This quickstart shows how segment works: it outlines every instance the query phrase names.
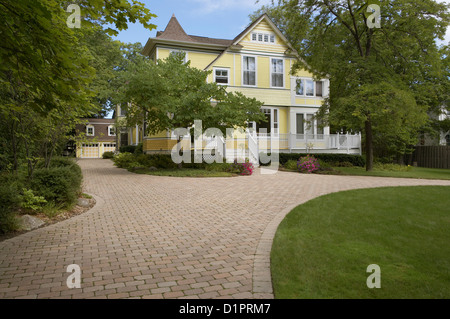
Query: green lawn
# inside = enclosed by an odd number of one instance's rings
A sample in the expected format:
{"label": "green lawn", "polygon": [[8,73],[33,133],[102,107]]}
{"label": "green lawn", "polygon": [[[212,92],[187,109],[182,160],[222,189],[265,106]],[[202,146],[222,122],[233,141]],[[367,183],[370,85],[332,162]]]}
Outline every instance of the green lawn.
{"label": "green lawn", "polygon": [[[356,190],[330,194],[317,198],[299,206],[289,213],[280,225],[275,237],[271,254],[271,267],[275,297],[284,299],[297,298],[312,298],[316,299],[341,298],[450,298],[450,187],[425,186],[427,187],[397,187]],[[378,264],[381,269],[381,288],[369,289],[366,284],[367,277],[371,274],[365,271],[370,264]]]}
{"label": "green lawn", "polygon": [[409,171],[397,171],[379,170],[375,169],[370,172],[366,172],[365,168],[359,167],[337,167],[333,169],[340,171],[345,175],[375,176],[388,177],[412,178],[423,179],[443,179],[450,180],[450,169],[438,169],[415,167],[410,167]]}
{"label": "green lawn", "polygon": [[162,169],[154,171],[147,169],[140,169],[132,170],[132,172],[140,174],[144,174],[158,176],[186,177],[230,177],[236,175],[228,172],[214,171],[210,171],[202,169],[196,169],[182,168],[180,169]]}

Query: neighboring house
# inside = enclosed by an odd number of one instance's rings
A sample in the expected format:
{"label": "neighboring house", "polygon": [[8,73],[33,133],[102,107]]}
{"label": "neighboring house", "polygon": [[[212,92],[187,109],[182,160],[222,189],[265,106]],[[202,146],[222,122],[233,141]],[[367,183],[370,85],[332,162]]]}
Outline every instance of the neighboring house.
{"label": "neighboring house", "polygon": [[[418,146],[450,146],[450,131],[440,131],[438,136],[433,135],[429,134],[422,134],[419,140]],[[439,115],[434,114],[430,114],[430,119],[440,121],[450,120],[450,112],[443,106]]]}
{"label": "neighboring house", "polygon": [[[248,139],[255,139],[260,142],[271,137],[279,138],[279,152],[341,153],[361,154],[361,136],[348,134],[330,134],[330,127],[322,127],[314,116],[329,93],[330,81],[326,78],[316,81],[308,71],[300,71],[291,75],[292,67],[299,57],[295,50],[266,14],[257,19],[241,33],[231,40],[189,35],[184,31],[175,16],[171,18],[165,30],[157,33],[156,38],[149,38],[142,53],[156,62],[167,57],[174,52],[184,52],[192,67],[212,71],[207,81],[227,86],[227,90],[231,92],[238,91],[249,97],[253,97],[264,103],[263,110],[269,122],[263,124],[249,123],[249,127],[253,129]],[[177,141],[172,132],[168,131],[156,135],[143,137],[143,151],[149,153],[170,152]],[[261,128],[265,128],[268,134],[259,134]],[[245,148],[250,149],[250,142],[245,142]],[[260,150],[256,146],[256,153]]]}
{"label": "neighboring house", "polygon": [[76,126],[77,139],[76,148],[76,157],[81,158],[101,158],[104,152],[116,151],[116,142],[115,123],[114,119],[98,119],[95,118],[91,119],[84,119],[87,124],[80,124]]}

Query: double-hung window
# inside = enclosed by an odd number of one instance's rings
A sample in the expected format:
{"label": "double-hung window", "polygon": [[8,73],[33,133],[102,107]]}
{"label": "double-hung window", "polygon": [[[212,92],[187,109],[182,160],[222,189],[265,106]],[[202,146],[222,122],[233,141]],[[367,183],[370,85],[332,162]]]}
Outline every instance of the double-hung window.
{"label": "double-hung window", "polygon": [[277,59],[273,58],[272,60],[271,58],[271,85],[272,87],[283,88],[284,86],[284,63],[283,59]]}
{"label": "double-hung window", "polygon": [[90,125],[89,124],[86,128],[86,136],[93,136],[95,135],[95,131],[94,126]]}
{"label": "double-hung window", "polygon": [[243,85],[252,86],[256,86],[256,57],[247,56],[243,56]]}
{"label": "double-hung window", "polygon": [[296,82],[296,94],[297,96],[318,97],[323,97],[323,90],[324,86],[323,81],[316,81],[316,82],[310,79],[297,79]]}
{"label": "double-hung window", "polygon": [[223,84],[228,85],[229,83],[229,70],[224,68],[215,68],[214,71],[214,76],[215,82],[219,84]]}

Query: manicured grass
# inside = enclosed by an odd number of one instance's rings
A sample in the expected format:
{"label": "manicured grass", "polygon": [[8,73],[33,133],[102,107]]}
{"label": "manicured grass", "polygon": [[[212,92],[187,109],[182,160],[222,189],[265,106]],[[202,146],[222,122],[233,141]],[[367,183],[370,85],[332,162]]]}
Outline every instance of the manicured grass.
{"label": "manicured grass", "polygon": [[408,171],[396,171],[380,170],[374,169],[373,171],[367,172],[365,168],[359,167],[337,167],[333,169],[341,172],[345,175],[373,176],[390,177],[408,178],[427,179],[443,179],[450,180],[450,169],[438,169],[415,167],[410,167]]}
{"label": "manicured grass", "polygon": [[158,176],[186,177],[230,177],[236,175],[228,172],[211,171],[200,169],[196,169],[182,168],[180,169],[162,169],[154,171],[147,169],[139,169],[131,170],[132,172],[140,174],[144,174]]}
{"label": "manicured grass", "polygon": [[[356,190],[330,194],[317,198],[299,206],[289,213],[280,225],[275,237],[271,254],[271,268],[275,297],[283,299],[300,298],[326,299],[331,298],[355,299],[364,298],[450,298],[450,187],[428,186],[424,187],[396,187]],[[370,264],[378,264],[381,269],[381,288],[368,289],[366,281],[370,273],[365,272]]]}

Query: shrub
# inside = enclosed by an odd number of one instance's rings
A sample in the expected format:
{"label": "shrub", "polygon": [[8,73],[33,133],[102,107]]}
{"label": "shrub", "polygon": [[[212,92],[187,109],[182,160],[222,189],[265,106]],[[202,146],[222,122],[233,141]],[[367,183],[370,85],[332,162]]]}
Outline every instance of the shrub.
{"label": "shrub", "polygon": [[122,153],[134,153],[137,147],[134,145],[129,145],[125,146],[122,146],[119,148],[119,152]]}
{"label": "shrub", "polygon": [[21,183],[15,179],[13,175],[7,174],[5,175],[0,175],[0,233],[6,233],[15,230],[17,230],[20,226],[16,217],[15,211],[20,205],[19,190],[21,186]]}
{"label": "shrub", "polygon": [[114,152],[104,152],[102,156],[103,159],[110,159],[114,158]]}
{"label": "shrub", "polygon": [[[314,154],[315,158],[327,163],[334,163],[349,162],[354,166],[365,167],[365,161],[364,157],[359,155],[339,154]],[[293,160],[297,161],[300,157],[304,157],[310,154],[287,153],[279,153],[279,161],[282,166],[288,161]]]}
{"label": "shrub", "polygon": [[[153,166],[159,169],[170,169],[177,168],[177,164],[173,162],[173,161],[170,154],[149,154],[151,155],[146,155],[148,163],[147,166],[149,167]],[[187,167],[188,164],[183,163],[183,167]]]}
{"label": "shrub", "polygon": [[[50,162],[49,168],[60,167],[68,167],[77,166],[76,162],[71,158],[67,157],[58,156],[56,157],[52,157],[51,161]],[[37,163],[36,168],[40,169],[41,168],[45,168],[45,162],[42,160],[41,160]]]}
{"label": "shrub", "polygon": [[134,155],[130,153],[126,152],[118,154],[113,158],[113,160],[115,165],[120,168],[129,168],[131,163],[136,161]]}
{"label": "shrub", "polygon": [[34,190],[23,188],[23,194],[24,195],[20,196],[21,200],[21,207],[30,210],[34,211],[41,210],[43,207],[47,202],[43,196],[36,196],[33,191]]}
{"label": "shrub", "polygon": [[335,167],[354,167],[354,166],[351,162],[345,161],[341,162],[335,162],[331,164]]}
{"label": "shrub", "polygon": [[308,155],[304,157],[301,157],[298,161],[297,166],[299,171],[303,173],[311,173],[316,171],[319,170],[320,166],[318,159],[317,159],[313,156]]}
{"label": "shrub", "polygon": [[213,163],[211,164],[205,164],[205,168],[207,171],[222,172],[230,172],[233,170],[234,164],[232,163]]}
{"label": "shrub", "polygon": [[237,162],[239,161],[235,160],[231,167],[231,171],[234,172],[235,172],[241,175],[252,175],[254,170],[254,166],[253,165],[249,160],[250,159],[246,159],[244,163],[239,163]]}
{"label": "shrub", "polygon": [[291,160],[287,161],[283,166],[285,169],[290,170],[296,170],[294,171],[298,170],[297,163],[297,161]]}
{"label": "shrub", "polygon": [[44,197],[46,201],[52,201],[67,207],[74,203],[78,196],[82,180],[82,173],[80,167],[76,165],[65,167],[54,167],[47,169],[35,169],[33,180],[31,182],[31,187],[36,195]]}
{"label": "shrub", "polygon": [[143,143],[140,143],[135,147],[134,154],[137,155],[143,154]]}

